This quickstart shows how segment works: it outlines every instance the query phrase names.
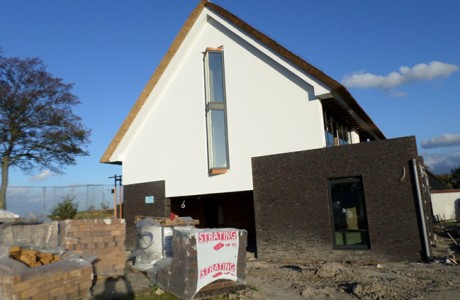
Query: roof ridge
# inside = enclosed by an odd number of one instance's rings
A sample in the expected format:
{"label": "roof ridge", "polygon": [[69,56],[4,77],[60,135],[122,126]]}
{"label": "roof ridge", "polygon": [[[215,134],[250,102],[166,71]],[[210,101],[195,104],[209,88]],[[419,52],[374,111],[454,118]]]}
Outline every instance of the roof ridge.
{"label": "roof ridge", "polygon": [[368,125],[369,130],[373,132],[377,137],[385,139],[383,134],[344,86],[299,56],[295,54],[274,40],[225,9],[207,0],[201,0],[191,13],[178,33],[154,72],[111,142],[102,156],[99,162],[106,163],[110,163],[110,157],[116,149],[144,104],[183,42],[202,11],[206,7],[230,21],[232,24],[251,36],[278,54],[331,88],[336,93],[349,105],[355,109],[357,113]]}

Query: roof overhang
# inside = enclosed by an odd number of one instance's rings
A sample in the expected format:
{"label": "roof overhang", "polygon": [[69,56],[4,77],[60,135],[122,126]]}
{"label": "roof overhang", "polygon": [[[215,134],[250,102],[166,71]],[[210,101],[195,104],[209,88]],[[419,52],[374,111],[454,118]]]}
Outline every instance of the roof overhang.
{"label": "roof overhang", "polygon": [[201,0],[184,24],[165,55],[134,105],[115,136],[100,159],[100,163],[118,164],[122,164],[122,160],[120,156],[116,154],[117,149],[150,95],[156,86],[160,79],[189,33],[202,11],[206,8],[228,21],[228,23],[250,36],[256,41],[270,50],[284,60],[295,67],[309,78],[314,77],[325,87],[317,91],[317,97],[322,101],[323,105],[348,122],[357,130],[362,137],[372,139],[386,139],[383,134],[346,89],[346,88],[323,72],[270,38],[231,13],[219,6],[205,0]]}
{"label": "roof overhang", "polygon": [[348,91],[340,93],[334,90],[330,93],[323,94],[317,96],[324,108],[330,111],[341,119],[347,124],[356,130],[362,139],[378,140],[379,139],[387,139],[380,130],[354,99],[355,98],[347,98]]}

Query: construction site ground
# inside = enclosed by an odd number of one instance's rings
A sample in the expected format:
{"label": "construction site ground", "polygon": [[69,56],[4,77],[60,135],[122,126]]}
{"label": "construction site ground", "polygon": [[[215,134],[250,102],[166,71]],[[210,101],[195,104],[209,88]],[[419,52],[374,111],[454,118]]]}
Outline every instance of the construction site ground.
{"label": "construction site ground", "polygon": [[[247,289],[234,295],[228,295],[219,299],[284,299],[288,300],[303,299],[460,299],[460,264],[456,265],[449,257],[460,257],[460,248],[454,242],[458,237],[453,230],[453,239],[446,235],[439,235],[433,248],[433,259],[429,262],[326,262],[321,261],[296,263],[295,259],[284,263],[254,259],[248,259],[247,266]],[[152,287],[148,278],[141,272],[136,272],[127,267],[126,276],[115,278],[98,278],[93,293],[93,299],[170,299],[155,296],[156,288]]]}

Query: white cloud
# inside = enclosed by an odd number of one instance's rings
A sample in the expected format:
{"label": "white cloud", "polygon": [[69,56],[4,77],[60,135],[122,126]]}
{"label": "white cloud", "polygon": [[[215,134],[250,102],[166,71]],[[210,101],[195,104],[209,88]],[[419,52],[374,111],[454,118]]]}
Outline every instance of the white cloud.
{"label": "white cloud", "polygon": [[451,147],[460,146],[460,133],[454,134],[447,133],[430,139],[423,140],[421,143],[422,148],[427,149],[446,147]]}
{"label": "white cloud", "polygon": [[407,95],[405,92],[399,91],[392,91],[389,93],[389,97],[390,96],[394,98],[398,98],[403,97]]}
{"label": "white cloud", "polygon": [[35,181],[39,181],[44,180],[53,175],[53,173],[49,170],[43,170],[42,172],[36,175],[31,177],[31,180]]}
{"label": "white cloud", "polygon": [[454,152],[452,153],[442,153],[426,154],[422,154],[425,164],[431,172],[438,175],[443,174],[449,173],[451,170],[460,166],[460,152]]}
{"label": "white cloud", "polygon": [[345,86],[352,88],[375,88],[385,90],[391,89],[402,85],[417,81],[428,80],[432,80],[436,78],[449,76],[450,74],[459,70],[458,66],[453,64],[449,64],[437,61],[433,61],[427,64],[422,63],[416,65],[411,68],[406,66],[401,66],[398,71],[394,71],[385,76],[368,73],[362,71],[360,72],[356,72],[350,75],[345,75],[342,82]]}

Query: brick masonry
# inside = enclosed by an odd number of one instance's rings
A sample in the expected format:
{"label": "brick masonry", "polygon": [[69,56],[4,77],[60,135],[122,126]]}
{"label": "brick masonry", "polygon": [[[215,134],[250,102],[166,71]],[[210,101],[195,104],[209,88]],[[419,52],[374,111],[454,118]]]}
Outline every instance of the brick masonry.
{"label": "brick masonry", "polygon": [[[126,247],[129,251],[135,249],[136,243],[136,237],[135,216],[146,216],[165,217],[169,217],[170,211],[170,199],[165,197],[165,181],[156,181],[154,182],[150,182],[123,186],[124,192],[123,215],[126,221]],[[146,203],[145,198],[147,196],[154,196],[154,204]]]}
{"label": "brick masonry", "polygon": [[18,265],[5,272],[4,267],[0,268],[0,299],[5,300],[27,299],[30,300],[55,299],[90,299],[89,291],[92,284],[92,267],[90,263],[62,260],[62,261],[47,265],[34,268],[29,268],[24,266]]}
{"label": "brick masonry", "polygon": [[[422,244],[421,242],[414,185],[414,179],[411,175],[411,159],[418,159],[415,137],[402,138],[376,141],[358,144],[258,157],[252,159],[255,215],[258,257],[264,259],[289,260],[324,260],[417,261],[421,259]],[[331,211],[328,187],[328,178],[362,177],[370,240],[370,250],[333,250],[333,244]]]}
{"label": "brick masonry", "polygon": [[68,220],[60,222],[61,240],[62,247],[74,253],[98,257],[93,263],[94,267],[94,274],[98,276],[113,276],[124,275],[127,255],[125,248],[126,226],[124,219],[83,219],[79,220]]}

